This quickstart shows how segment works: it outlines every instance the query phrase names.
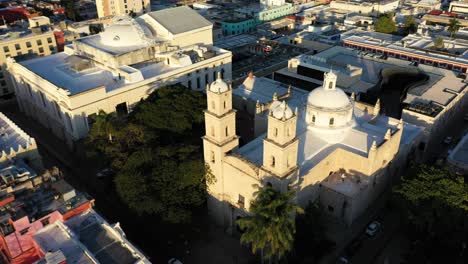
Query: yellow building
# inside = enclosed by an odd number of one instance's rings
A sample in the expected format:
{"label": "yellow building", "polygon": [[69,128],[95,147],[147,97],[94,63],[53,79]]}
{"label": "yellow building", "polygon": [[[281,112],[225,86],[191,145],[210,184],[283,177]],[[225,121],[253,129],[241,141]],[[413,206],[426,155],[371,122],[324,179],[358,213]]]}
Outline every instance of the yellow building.
{"label": "yellow building", "polygon": [[[389,117],[379,115],[380,103],[374,106],[360,104],[336,87],[337,76],[334,72],[325,73],[323,85],[310,92],[291,87],[273,86],[260,89],[254,84],[258,81],[251,74],[240,88],[235,89],[234,94],[248,100],[257,100],[255,123],[267,121],[262,134],[240,148],[238,137],[235,133],[235,112],[232,107],[233,90],[219,78],[207,88],[208,108],[205,112],[206,132],[204,139],[204,158],[216,178],[216,182],[209,186],[209,211],[218,223],[226,227],[233,227],[236,219],[247,214],[258,186],[269,184],[282,191],[292,189],[296,190],[296,202],[304,208],[309,201],[318,201],[327,212],[349,225],[358,218],[389,183],[391,179],[403,165],[407,155],[414,150],[414,146],[421,132],[420,128]],[[263,127],[255,124],[256,129]]]}
{"label": "yellow building", "polygon": [[15,31],[10,31],[1,36],[0,37],[0,96],[10,95],[14,93],[14,89],[9,78],[6,77],[6,66],[7,58],[19,56],[18,61],[22,57],[26,57],[27,54],[34,56],[34,55],[45,56],[55,53],[57,50],[57,46],[54,34],[52,30],[45,31],[39,27],[36,27],[24,30],[19,32]]}

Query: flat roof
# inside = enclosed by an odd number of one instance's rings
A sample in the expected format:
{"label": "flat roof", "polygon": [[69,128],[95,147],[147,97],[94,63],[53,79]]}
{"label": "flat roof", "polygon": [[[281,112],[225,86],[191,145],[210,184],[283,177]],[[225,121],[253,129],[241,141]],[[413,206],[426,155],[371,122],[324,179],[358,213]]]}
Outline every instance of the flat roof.
{"label": "flat roof", "polygon": [[11,150],[18,151],[20,146],[25,149],[31,144],[35,142],[35,140],[27,134],[12,121],[5,115],[0,111],[0,138],[1,136],[0,145],[0,152],[4,151],[7,155],[11,154]]}
{"label": "flat roof", "polygon": [[96,263],[90,255],[86,248],[83,248],[77,240],[76,241],[67,230],[67,228],[59,221],[57,221],[52,224],[43,228],[34,234],[33,238],[43,252],[56,252],[60,250],[65,256],[68,263],[92,264]]}
{"label": "flat roof", "polygon": [[170,8],[161,10],[153,12],[147,13],[149,15],[173,34],[178,34],[205,27],[213,25],[207,20],[202,16],[192,9],[186,6],[180,6],[182,7]]}

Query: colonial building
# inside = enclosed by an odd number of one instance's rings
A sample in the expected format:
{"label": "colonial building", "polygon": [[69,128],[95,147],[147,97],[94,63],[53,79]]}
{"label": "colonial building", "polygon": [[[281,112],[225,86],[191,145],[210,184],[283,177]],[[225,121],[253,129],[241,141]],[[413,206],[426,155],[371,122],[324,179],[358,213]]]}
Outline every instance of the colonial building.
{"label": "colonial building", "polygon": [[[407,156],[414,148],[413,142],[418,139],[421,129],[417,127],[389,117],[379,115],[379,103],[373,106],[359,104],[354,100],[354,96],[349,97],[340,89],[336,87],[337,76],[333,71],[325,74],[323,85],[309,93],[300,89],[279,87],[265,90],[270,91],[278,90],[282,93],[273,92],[273,100],[267,101],[265,91],[252,89],[243,93],[243,98],[257,98],[256,115],[263,115],[264,119],[256,117],[255,122],[266,122],[263,133],[242,147],[238,145],[239,139],[235,132],[235,112],[232,108],[233,89],[219,78],[207,87],[208,108],[205,112],[206,134],[204,138],[204,157],[216,178],[216,182],[209,186],[209,209],[214,218],[223,226],[234,227],[235,219],[244,216],[249,210],[258,186],[269,184],[282,191],[292,189],[296,190],[296,202],[304,208],[309,201],[319,201],[326,211],[347,224],[352,224],[365,210],[389,183],[397,170],[401,168]],[[244,83],[244,90],[255,86]]]}
{"label": "colonial building", "polygon": [[185,6],[145,14],[135,19],[127,17],[119,17],[101,33],[75,40],[72,45],[66,46],[64,52],[41,58],[20,62],[10,61],[9,69],[15,88],[20,109],[46,126],[56,135],[64,139],[71,145],[73,141],[82,138],[87,135],[92,118],[87,118],[103,110],[108,113],[116,111],[120,115],[131,111],[132,107],[159,87],[171,84],[181,83],[192,89],[203,89],[206,84],[216,79],[216,72],[220,72],[227,79],[231,79],[231,52],[213,46],[212,37],[212,24],[194,11]]}

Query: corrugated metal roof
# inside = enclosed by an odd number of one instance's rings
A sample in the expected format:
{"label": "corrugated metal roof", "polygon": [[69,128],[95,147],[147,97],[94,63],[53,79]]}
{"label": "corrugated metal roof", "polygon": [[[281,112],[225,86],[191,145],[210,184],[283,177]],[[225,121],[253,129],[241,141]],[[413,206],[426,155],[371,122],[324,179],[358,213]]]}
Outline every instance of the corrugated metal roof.
{"label": "corrugated metal roof", "polygon": [[171,8],[153,12],[149,13],[149,15],[168,30],[173,34],[178,34],[200,28],[205,27],[212,25],[212,23],[207,20],[196,12],[190,8],[185,6],[180,6],[182,7]]}

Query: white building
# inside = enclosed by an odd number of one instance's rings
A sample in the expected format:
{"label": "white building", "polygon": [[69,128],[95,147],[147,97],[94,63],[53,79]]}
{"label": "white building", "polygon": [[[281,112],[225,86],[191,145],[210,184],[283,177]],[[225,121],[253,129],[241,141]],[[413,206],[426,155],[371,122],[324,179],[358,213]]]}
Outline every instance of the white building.
{"label": "white building", "polygon": [[[235,228],[235,220],[248,214],[258,186],[271,185],[282,192],[293,188],[296,192],[296,202],[304,208],[309,202],[318,200],[327,212],[347,224],[352,224],[366,209],[388,184],[397,171],[404,165],[408,153],[412,152],[421,132],[420,128],[389,117],[379,115],[379,104],[374,106],[357,104],[354,100],[354,96],[349,97],[340,89],[336,87],[337,75],[330,72],[325,74],[323,85],[309,93],[301,90],[272,85],[269,89],[258,89],[256,77],[250,75],[243,86],[233,91],[224,81],[218,80],[210,85],[207,90],[208,108],[205,112],[206,135],[204,137],[204,158],[216,178],[216,182],[209,186],[210,197],[208,201],[209,210],[218,223],[226,227]],[[238,146],[238,137],[236,133],[235,112],[232,108],[232,95],[246,100],[256,101],[256,122],[266,122],[263,133],[242,147]]]}
{"label": "white building", "polygon": [[110,16],[117,16],[128,15],[132,13],[136,15],[139,15],[150,12],[151,10],[150,0],[96,0],[96,7],[99,18]]}
{"label": "white building", "polygon": [[27,134],[5,115],[0,112],[0,164],[9,164],[19,160],[23,160],[30,166],[39,171],[43,169],[42,159],[38,151],[35,139]]}
{"label": "white building", "polygon": [[212,46],[212,24],[187,6],[148,13],[135,19],[127,17],[115,18],[115,22],[99,34],[79,39],[67,47],[64,52],[45,57],[22,62],[10,61],[9,68],[21,110],[36,119],[58,136],[64,139],[70,144],[75,140],[85,137],[89,129],[88,116],[95,114],[100,110],[125,114],[137,103],[159,87],[170,84],[181,83],[193,89],[201,90],[216,77],[216,72],[221,72],[227,80],[231,78],[231,52]]}
{"label": "white building", "polygon": [[374,14],[385,13],[393,11],[399,6],[399,0],[386,0],[376,1],[348,0],[335,0],[330,2],[330,7],[335,9],[342,10],[346,12],[364,14]]}
{"label": "white building", "polygon": [[449,10],[447,11],[457,13],[465,15],[468,14],[468,2],[464,1],[451,1],[450,3]]}

